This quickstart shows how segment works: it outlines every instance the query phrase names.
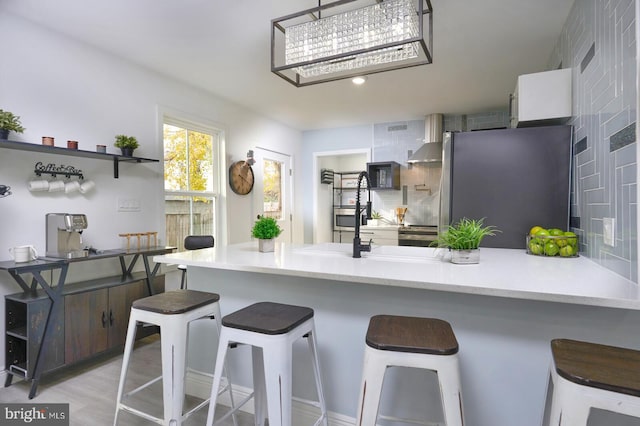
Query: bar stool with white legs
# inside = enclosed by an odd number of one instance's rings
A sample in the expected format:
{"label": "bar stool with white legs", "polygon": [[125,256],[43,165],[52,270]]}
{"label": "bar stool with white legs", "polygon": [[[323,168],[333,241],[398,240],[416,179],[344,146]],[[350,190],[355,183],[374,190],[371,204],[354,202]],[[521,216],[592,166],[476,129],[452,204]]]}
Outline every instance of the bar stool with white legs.
{"label": "bar stool with white legs", "polygon": [[388,367],[409,367],[430,370],[437,373],[446,426],[460,426],[464,425],[460,378],[458,362],[458,343],[450,324],[443,320],[427,318],[385,315],[378,315],[371,318],[366,336],[365,354],[356,426],[376,426],[378,418],[407,423],[429,425],[435,424],[413,419],[401,419],[380,414],[379,408],[385,372]]}
{"label": "bar stool with white legs", "polygon": [[255,426],[263,425],[268,412],[268,426],[292,426],[292,351],[294,341],[304,337],[307,339],[313,365],[318,403],[311,403],[320,409],[320,416],[316,423],[328,426],[327,413],[322,388],[315,338],[314,313],[312,308],[269,302],[261,302],[249,306],[223,317],[221,334],[215,368],[211,399],[207,421],[207,425],[211,426],[215,416],[217,393],[220,383],[221,375],[228,347],[234,344],[244,344],[252,346],[254,392],[242,402],[235,407],[235,411],[253,397],[255,410]]}
{"label": "bar stool with white legs", "polygon": [[[188,412],[183,413],[185,391],[186,353],[188,342],[188,326],[192,321],[204,318],[216,318],[218,335],[220,327],[219,320],[221,318],[218,294],[191,290],[176,290],[162,293],[134,301],[131,310],[118,391],[114,426],[117,425],[119,412],[123,410],[161,425],[178,426],[193,413],[207,404],[209,399],[202,402]],[[160,326],[161,341],[162,375],[125,394],[124,391],[128,368],[132,353],[138,322]],[[162,380],[163,394],[163,418],[156,417],[126,404],[125,399],[160,380]],[[230,379],[227,384],[220,392],[228,391],[232,406],[234,406]],[[232,421],[237,426],[235,414]]]}
{"label": "bar stool with white legs", "polygon": [[[185,250],[195,250],[214,247],[215,243],[214,237],[211,235],[190,235],[186,237],[185,236],[184,245]],[[177,268],[181,271],[181,280],[180,289],[187,289],[187,266],[183,264],[179,264]]]}
{"label": "bar stool with white legs", "polygon": [[555,339],[551,341],[552,363],[550,370],[550,379],[553,386],[549,424],[556,426],[586,426],[591,408],[595,408],[640,418],[640,351],[636,350],[566,339]]}

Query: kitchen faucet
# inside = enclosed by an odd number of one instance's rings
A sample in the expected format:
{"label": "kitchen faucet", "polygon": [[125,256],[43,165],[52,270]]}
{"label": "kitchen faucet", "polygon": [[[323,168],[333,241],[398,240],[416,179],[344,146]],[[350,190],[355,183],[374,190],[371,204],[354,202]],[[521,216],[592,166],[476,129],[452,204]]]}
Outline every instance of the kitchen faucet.
{"label": "kitchen faucet", "polygon": [[365,171],[361,171],[358,177],[357,184],[357,189],[355,211],[355,235],[353,241],[353,258],[360,258],[362,251],[371,252],[371,239],[368,244],[361,244],[360,234],[361,216],[362,210],[360,203],[360,195],[362,179],[366,177],[367,183],[366,187],[368,194],[368,198],[366,206],[366,218],[370,220],[371,216],[372,206],[370,198],[370,179],[368,173]]}

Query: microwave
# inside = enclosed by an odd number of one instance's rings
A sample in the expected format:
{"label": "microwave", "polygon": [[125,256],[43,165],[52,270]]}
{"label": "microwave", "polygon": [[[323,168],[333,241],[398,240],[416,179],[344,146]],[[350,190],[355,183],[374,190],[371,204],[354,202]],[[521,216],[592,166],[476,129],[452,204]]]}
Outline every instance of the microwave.
{"label": "microwave", "polygon": [[[334,230],[352,231],[355,230],[355,208],[334,208],[334,218],[333,222]],[[360,215],[360,224],[365,224],[366,222],[365,216],[367,211],[364,208]]]}

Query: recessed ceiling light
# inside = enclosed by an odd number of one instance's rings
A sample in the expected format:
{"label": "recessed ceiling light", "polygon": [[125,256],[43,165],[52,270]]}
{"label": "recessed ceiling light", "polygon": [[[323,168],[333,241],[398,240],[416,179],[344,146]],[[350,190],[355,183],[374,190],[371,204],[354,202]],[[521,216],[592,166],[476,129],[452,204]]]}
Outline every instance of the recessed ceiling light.
{"label": "recessed ceiling light", "polygon": [[357,85],[361,85],[365,83],[367,79],[367,77],[363,76],[357,76],[359,77],[354,77],[352,80],[353,83]]}

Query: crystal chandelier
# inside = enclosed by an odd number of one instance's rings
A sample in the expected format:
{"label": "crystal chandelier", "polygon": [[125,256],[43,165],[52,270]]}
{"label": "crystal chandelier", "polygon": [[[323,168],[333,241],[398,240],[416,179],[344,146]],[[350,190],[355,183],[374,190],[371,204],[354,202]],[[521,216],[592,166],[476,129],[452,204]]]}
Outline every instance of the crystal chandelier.
{"label": "crystal chandelier", "polygon": [[[271,68],[273,72],[298,87],[414,66],[432,63],[432,9],[430,0],[339,0],[273,20],[271,39]],[[428,35],[428,44],[424,39]],[[428,30],[425,34],[425,23]]]}

